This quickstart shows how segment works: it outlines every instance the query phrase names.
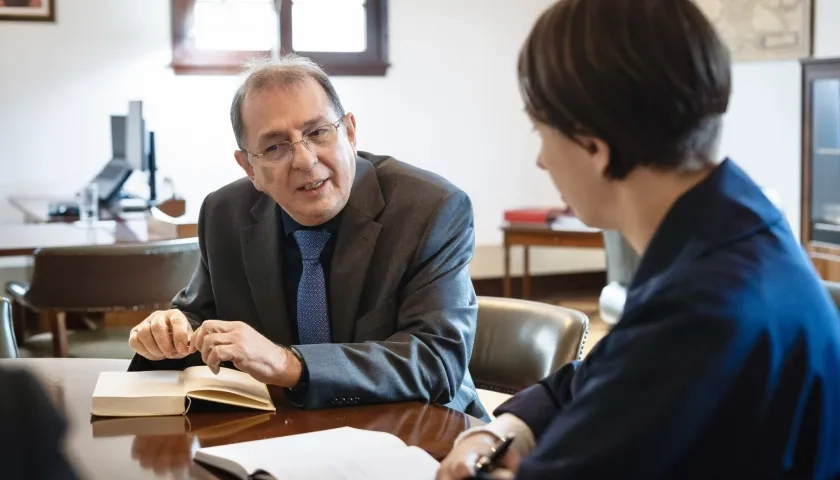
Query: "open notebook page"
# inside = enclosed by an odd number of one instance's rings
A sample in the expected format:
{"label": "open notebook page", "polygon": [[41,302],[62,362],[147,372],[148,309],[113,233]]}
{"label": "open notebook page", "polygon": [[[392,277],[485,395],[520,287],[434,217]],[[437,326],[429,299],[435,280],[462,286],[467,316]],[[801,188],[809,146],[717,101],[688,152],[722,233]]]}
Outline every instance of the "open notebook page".
{"label": "open notebook page", "polygon": [[273,465],[263,469],[274,479],[283,480],[287,479],[306,480],[434,480],[440,464],[425,451],[415,446],[393,449],[361,450],[332,455],[325,451],[322,455],[310,455],[307,460],[281,465]]}
{"label": "open notebook page", "polygon": [[200,449],[196,452],[195,460],[222,466],[213,457],[221,458],[237,464],[250,475],[264,470],[279,480],[290,478],[303,480],[312,479],[379,479],[406,478],[410,480],[434,478],[438,463],[421,449],[407,447],[399,438],[390,434],[346,427],[323,431]]}

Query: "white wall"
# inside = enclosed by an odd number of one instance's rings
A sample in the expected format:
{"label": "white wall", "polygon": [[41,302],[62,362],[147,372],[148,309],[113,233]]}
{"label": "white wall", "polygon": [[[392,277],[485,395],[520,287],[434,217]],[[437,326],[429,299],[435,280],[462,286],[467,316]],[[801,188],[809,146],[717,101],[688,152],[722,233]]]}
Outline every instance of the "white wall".
{"label": "white wall", "polygon": [[[242,175],[231,154],[235,146],[228,119],[229,103],[239,78],[219,76],[174,76],[166,65],[170,57],[169,0],[75,0],[61,4],[57,24],[0,23],[0,89],[0,165],[6,174],[0,177],[0,195],[70,192],[90,179],[109,157],[109,114],[124,112],[129,99],[144,99],[145,117],[156,135],[161,175],[172,176],[179,191],[195,209],[206,194]],[[501,270],[498,226],[504,208],[529,204],[550,204],[558,200],[548,179],[535,168],[537,142],[520,107],[514,65],[518,48],[538,13],[552,1],[510,2],[506,0],[432,0],[428,1],[394,0],[390,2],[390,55],[393,65],[386,78],[335,78],[344,105],[357,115],[361,149],[388,154],[445,176],[466,190],[475,203],[477,237],[476,274],[498,274]],[[598,250],[577,254],[555,250],[535,255],[536,271],[595,269],[603,267],[603,254]],[[16,221],[19,214],[0,202],[0,221]]]}
{"label": "white wall", "polygon": [[815,12],[815,36],[816,42],[814,55],[818,57],[828,58],[829,57],[840,57],[840,0],[819,0]]}
{"label": "white wall", "polygon": [[[92,177],[109,157],[109,114],[124,113],[129,99],[143,99],[148,123],[156,131],[161,174],[172,177],[194,210],[205,194],[242,175],[231,157],[235,145],[228,119],[229,102],[239,79],[225,76],[174,76],[167,66],[170,57],[169,0],[74,0],[61,3],[56,24],[0,22],[0,172],[0,198],[15,194],[69,193]],[[393,66],[385,78],[335,78],[335,83],[346,107],[358,116],[360,148],[390,155],[445,175],[468,192],[475,204],[478,249],[472,271],[479,276],[496,275],[501,271],[499,224],[503,209],[511,206],[554,203],[558,199],[547,177],[534,167],[538,144],[522,112],[515,77],[515,55],[534,19],[552,0],[509,1],[505,0],[390,0],[390,55]],[[799,66],[795,61],[736,66],[731,113],[727,116],[723,148],[765,186],[778,191],[790,220],[799,225]],[[551,249],[535,252],[532,261],[537,272],[603,269],[603,252]],[[817,11],[817,54],[840,55],[840,0],[820,0]],[[12,208],[0,201],[0,221],[20,220]]]}

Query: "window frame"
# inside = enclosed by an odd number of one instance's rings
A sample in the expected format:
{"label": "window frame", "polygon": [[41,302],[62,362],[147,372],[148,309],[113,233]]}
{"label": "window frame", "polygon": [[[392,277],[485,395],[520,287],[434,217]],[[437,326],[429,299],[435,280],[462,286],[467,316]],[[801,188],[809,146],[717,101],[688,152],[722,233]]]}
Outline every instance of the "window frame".
{"label": "window frame", "polygon": [[[271,57],[272,51],[250,51],[197,49],[190,41],[187,35],[192,25],[195,0],[171,0],[172,67],[176,75],[195,74],[236,74],[241,73],[244,63],[252,59],[267,58]],[[384,76],[389,66],[388,55],[388,27],[387,0],[366,0],[366,33],[367,49],[362,52],[317,52],[295,51],[295,53],[308,57],[323,67],[327,74],[333,76]],[[281,54],[292,52],[293,33],[292,10],[293,0],[274,0],[279,16],[279,50]]]}

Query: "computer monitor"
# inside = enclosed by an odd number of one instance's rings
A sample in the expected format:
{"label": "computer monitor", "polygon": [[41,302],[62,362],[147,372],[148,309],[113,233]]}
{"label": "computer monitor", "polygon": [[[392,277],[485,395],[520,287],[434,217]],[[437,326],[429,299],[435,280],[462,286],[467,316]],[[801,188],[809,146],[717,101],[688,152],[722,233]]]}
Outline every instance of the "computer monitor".
{"label": "computer monitor", "polygon": [[[143,117],[143,108],[142,101],[130,101],[128,113],[124,120],[125,128],[124,145],[125,151],[123,157],[132,168],[139,171],[148,171],[149,167],[148,162],[148,151],[147,134]],[[120,158],[115,155],[114,158]]]}
{"label": "computer monitor", "polygon": [[127,131],[126,124],[126,116],[111,115],[111,130],[112,152],[112,158],[118,158],[125,159],[126,155],[126,135]]}

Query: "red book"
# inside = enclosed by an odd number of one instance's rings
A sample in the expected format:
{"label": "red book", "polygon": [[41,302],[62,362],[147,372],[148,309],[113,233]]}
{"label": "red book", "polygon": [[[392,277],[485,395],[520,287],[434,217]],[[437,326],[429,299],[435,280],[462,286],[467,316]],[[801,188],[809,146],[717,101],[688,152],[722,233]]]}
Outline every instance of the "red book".
{"label": "red book", "polygon": [[553,222],[556,218],[565,215],[568,209],[557,207],[527,207],[525,208],[513,209],[504,211],[504,220],[511,223],[539,223],[544,224]]}

